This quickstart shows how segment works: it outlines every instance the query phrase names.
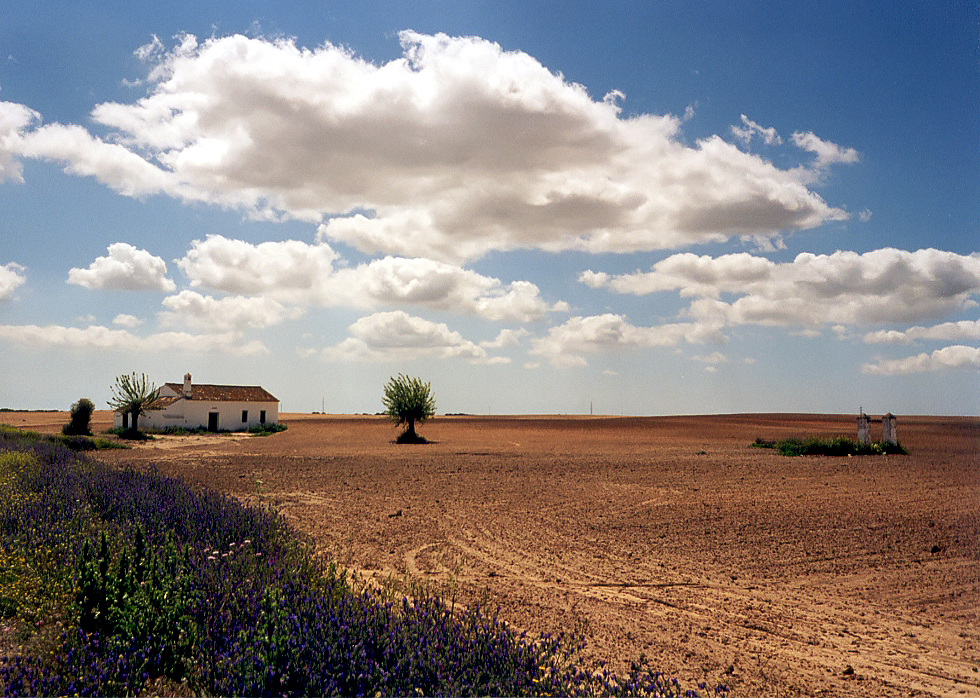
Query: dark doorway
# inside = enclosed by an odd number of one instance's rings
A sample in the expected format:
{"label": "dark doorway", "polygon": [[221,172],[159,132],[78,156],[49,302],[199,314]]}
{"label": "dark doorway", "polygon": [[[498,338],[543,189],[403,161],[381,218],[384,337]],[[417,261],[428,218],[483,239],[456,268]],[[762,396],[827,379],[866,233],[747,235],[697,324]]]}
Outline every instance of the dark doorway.
{"label": "dark doorway", "polygon": [[208,416],[208,430],[214,432],[218,432],[218,424],[219,412],[210,412]]}

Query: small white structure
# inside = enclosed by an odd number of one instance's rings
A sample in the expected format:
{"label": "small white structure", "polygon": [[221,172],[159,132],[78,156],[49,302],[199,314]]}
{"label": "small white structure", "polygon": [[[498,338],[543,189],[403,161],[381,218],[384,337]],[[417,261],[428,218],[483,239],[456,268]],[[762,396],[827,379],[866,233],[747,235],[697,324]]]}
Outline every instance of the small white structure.
{"label": "small white structure", "polygon": [[869,428],[869,417],[862,411],[857,419],[857,442],[861,445],[867,445],[870,443]]}
{"label": "small white structure", "polygon": [[[240,386],[201,384],[193,385],[190,372],[184,376],[184,384],[166,383],[160,389],[160,395],[150,408],[139,416],[138,425],[140,429],[160,429],[177,428],[194,429],[203,428],[213,431],[239,431],[254,427],[278,423],[279,400],[260,386]],[[129,428],[129,415],[116,411],[113,418],[114,428]]]}
{"label": "small white structure", "polygon": [[870,442],[869,424],[873,421],[882,423],[882,443],[895,446],[898,445],[897,432],[897,418],[891,413],[887,413],[879,420],[872,420],[862,410],[857,419],[857,440],[860,445],[868,445]]}
{"label": "small white structure", "polygon": [[883,433],[882,440],[884,444],[894,445],[898,445],[897,434],[897,419],[892,413],[888,413],[882,417],[882,431]]}

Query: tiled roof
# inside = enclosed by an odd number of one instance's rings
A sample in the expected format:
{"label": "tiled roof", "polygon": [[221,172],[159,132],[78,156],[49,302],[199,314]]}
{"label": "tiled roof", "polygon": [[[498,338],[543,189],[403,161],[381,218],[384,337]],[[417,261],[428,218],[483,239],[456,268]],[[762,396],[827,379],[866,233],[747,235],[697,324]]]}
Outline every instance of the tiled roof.
{"label": "tiled roof", "polygon": [[[192,392],[190,399],[203,401],[266,402],[278,402],[277,398],[260,386],[243,386],[200,384],[192,384],[191,388]],[[166,383],[165,385],[179,396],[183,396],[183,383]]]}
{"label": "tiled roof", "polygon": [[162,396],[157,398],[154,402],[149,405],[149,409],[161,409],[166,407],[181,399],[177,396]]}

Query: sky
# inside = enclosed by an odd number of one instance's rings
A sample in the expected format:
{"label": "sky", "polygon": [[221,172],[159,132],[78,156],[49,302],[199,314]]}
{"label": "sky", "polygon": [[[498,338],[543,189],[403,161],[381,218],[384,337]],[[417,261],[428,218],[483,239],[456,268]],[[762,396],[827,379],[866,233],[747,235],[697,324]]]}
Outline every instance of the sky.
{"label": "sky", "polygon": [[261,385],[279,398],[283,412],[377,413],[387,378],[404,373],[431,382],[438,413],[652,415],[760,412],[980,415],[980,31],[975,2],[509,2],[120,2],[7,0],[0,9],[0,408],[63,409],[85,396],[104,409],[117,375],[144,372],[151,381]]}

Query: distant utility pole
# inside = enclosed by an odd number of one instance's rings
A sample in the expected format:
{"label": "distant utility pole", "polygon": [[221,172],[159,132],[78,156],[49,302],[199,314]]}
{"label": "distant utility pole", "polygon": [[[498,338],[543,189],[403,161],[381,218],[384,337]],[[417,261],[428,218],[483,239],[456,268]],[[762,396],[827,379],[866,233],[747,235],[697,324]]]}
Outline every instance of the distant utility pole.
{"label": "distant utility pole", "polygon": [[593,414],[593,403],[594,402],[590,401],[590,416],[594,415]]}

